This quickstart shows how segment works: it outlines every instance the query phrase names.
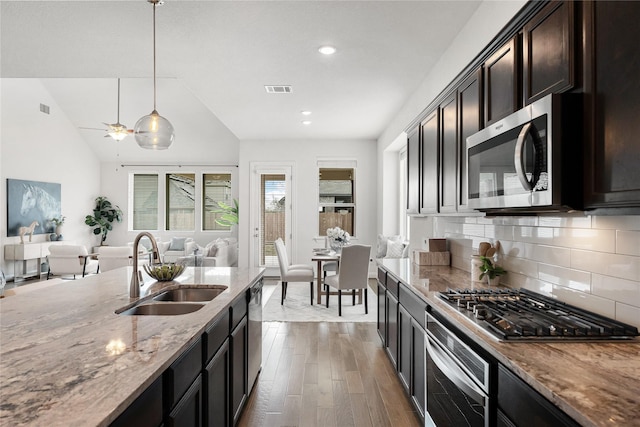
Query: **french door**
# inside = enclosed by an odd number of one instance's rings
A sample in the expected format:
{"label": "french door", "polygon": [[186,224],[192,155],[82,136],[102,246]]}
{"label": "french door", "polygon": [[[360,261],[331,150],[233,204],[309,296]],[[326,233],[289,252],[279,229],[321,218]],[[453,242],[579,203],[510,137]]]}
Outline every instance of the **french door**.
{"label": "french door", "polygon": [[250,265],[266,268],[265,276],[279,276],[279,266],[274,244],[276,238],[282,238],[289,253],[291,246],[291,220],[292,216],[291,183],[291,165],[264,163],[252,163],[251,196],[251,226]]}

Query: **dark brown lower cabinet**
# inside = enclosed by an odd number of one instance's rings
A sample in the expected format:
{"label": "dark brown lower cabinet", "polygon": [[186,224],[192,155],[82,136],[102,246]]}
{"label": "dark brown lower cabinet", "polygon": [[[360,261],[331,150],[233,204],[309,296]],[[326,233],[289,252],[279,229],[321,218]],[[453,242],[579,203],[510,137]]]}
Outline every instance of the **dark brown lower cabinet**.
{"label": "dark brown lower cabinet", "polygon": [[247,347],[248,337],[247,318],[245,315],[242,319],[231,333],[230,337],[231,357],[231,412],[233,419],[234,426],[239,418],[248,393],[248,384]]}
{"label": "dark brown lower cabinet", "polygon": [[411,358],[412,354],[411,343],[412,330],[411,323],[411,316],[407,310],[401,305],[399,305],[398,312],[398,326],[399,330],[398,334],[399,338],[399,351],[398,364],[397,368],[399,377],[403,386],[409,394],[411,391]]}
{"label": "dark brown lower cabinet", "polygon": [[202,384],[201,375],[200,374],[168,415],[166,422],[167,427],[198,427],[202,426]]}
{"label": "dark brown lower cabinet", "polygon": [[399,339],[398,334],[399,330],[398,325],[398,299],[387,289],[386,296],[386,316],[385,316],[387,327],[387,340],[386,351],[395,369],[397,369],[398,361],[398,349]]}
{"label": "dark brown lower cabinet", "polygon": [[228,427],[230,407],[228,392],[230,384],[229,379],[230,375],[230,360],[229,341],[227,338],[205,368],[204,381],[204,396],[205,400],[204,413],[205,425],[209,427]]}
{"label": "dark brown lower cabinet", "polygon": [[383,347],[386,347],[387,337],[386,307],[386,288],[378,279],[377,286],[377,302],[378,306],[377,321],[377,328],[378,334],[382,341]]}
{"label": "dark brown lower cabinet", "polygon": [[142,427],[157,427],[161,425],[163,419],[162,390],[163,378],[161,376],[138,397],[115,421],[111,423],[111,427],[127,427],[131,426]]}
{"label": "dark brown lower cabinet", "polygon": [[[421,418],[424,418],[425,410],[425,350],[424,340],[425,332],[421,322],[424,322],[424,315],[427,304],[418,302],[416,297],[409,294],[404,285],[400,284],[400,300],[398,308],[399,347],[398,362],[398,375],[403,386],[409,395]],[[421,315],[423,319],[419,321],[414,317]],[[407,307],[403,305],[406,301]]]}

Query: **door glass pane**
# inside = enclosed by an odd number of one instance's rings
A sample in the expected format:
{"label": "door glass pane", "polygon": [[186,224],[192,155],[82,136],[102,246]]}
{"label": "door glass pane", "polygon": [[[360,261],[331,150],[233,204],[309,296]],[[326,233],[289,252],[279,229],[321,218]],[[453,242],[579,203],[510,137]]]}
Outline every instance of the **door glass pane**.
{"label": "door glass pane", "polygon": [[174,231],[195,231],[195,174],[168,174],[166,183],[167,187],[167,220],[166,229]]}
{"label": "door glass pane", "polygon": [[154,174],[135,174],[133,177],[133,230],[158,230],[158,175]]}
{"label": "door glass pane", "polygon": [[326,231],[328,228],[339,227],[354,236],[355,201],[354,192],[355,185],[353,168],[319,168],[319,223],[318,227],[319,236],[326,236]]}
{"label": "door glass pane", "polygon": [[219,209],[218,202],[222,202],[233,207],[233,201],[231,195],[231,174],[204,174],[202,183],[203,193],[203,197],[202,230],[229,230],[230,226],[221,225],[216,222],[217,218],[219,220],[223,214],[213,212]]}
{"label": "door glass pane", "polygon": [[286,189],[286,178],[284,174],[263,174],[261,177],[261,202],[260,247],[260,265],[267,267],[278,267],[278,262],[274,244],[275,240],[279,237],[286,241],[285,235],[286,231],[285,227],[286,221],[285,199]]}

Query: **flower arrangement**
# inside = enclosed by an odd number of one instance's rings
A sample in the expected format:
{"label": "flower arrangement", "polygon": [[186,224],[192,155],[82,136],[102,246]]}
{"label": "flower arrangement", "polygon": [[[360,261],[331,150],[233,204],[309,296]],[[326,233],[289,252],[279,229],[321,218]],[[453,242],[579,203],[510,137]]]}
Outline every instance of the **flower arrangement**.
{"label": "flower arrangement", "polygon": [[66,217],[64,216],[62,216],[58,218],[52,218],[50,221],[56,226],[58,226],[64,224]]}
{"label": "flower arrangement", "polygon": [[350,234],[339,227],[334,227],[332,228],[328,228],[326,232],[327,237],[331,239],[335,242],[343,245],[348,243],[350,239]]}

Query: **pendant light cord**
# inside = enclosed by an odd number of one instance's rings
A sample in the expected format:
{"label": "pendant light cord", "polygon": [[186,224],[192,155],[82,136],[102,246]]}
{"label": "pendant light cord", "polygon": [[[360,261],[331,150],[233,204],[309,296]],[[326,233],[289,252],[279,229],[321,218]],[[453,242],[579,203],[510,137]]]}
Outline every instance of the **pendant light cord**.
{"label": "pendant light cord", "polygon": [[154,79],[153,83],[154,87],[154,106],[153,110],[156,111],[156,10],[157,2],[153,2],[153,79]]}
{"label": "pendant light cord", "polygon": [[118,88],[117,103],[118,101],[117,108],[117,123],[120,124],[119,119],[120,98],[120,78],[118,78]]}

